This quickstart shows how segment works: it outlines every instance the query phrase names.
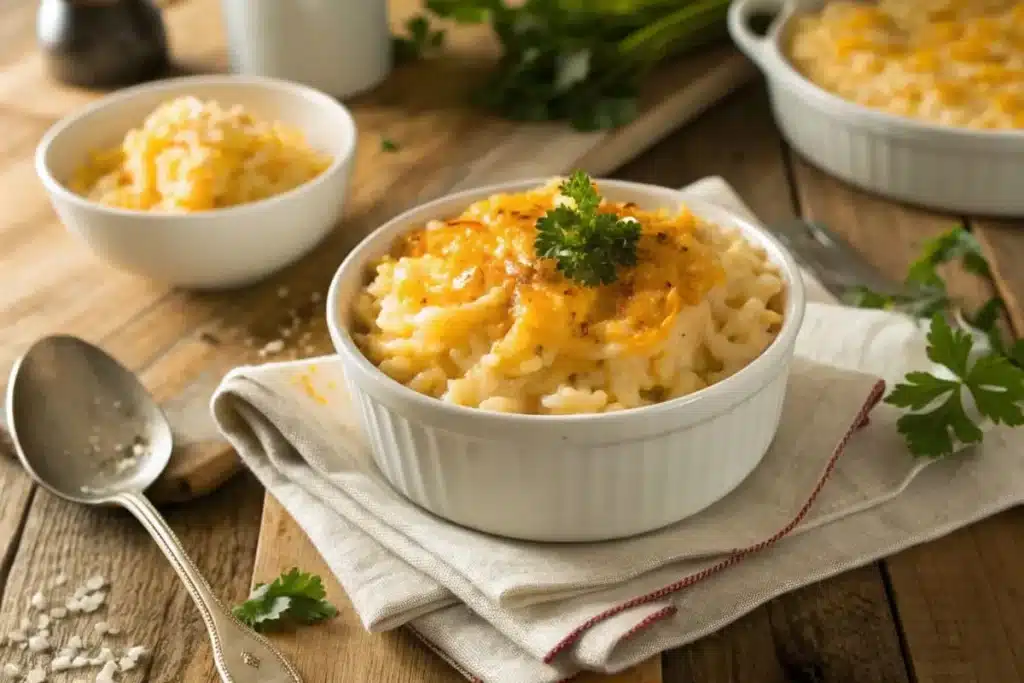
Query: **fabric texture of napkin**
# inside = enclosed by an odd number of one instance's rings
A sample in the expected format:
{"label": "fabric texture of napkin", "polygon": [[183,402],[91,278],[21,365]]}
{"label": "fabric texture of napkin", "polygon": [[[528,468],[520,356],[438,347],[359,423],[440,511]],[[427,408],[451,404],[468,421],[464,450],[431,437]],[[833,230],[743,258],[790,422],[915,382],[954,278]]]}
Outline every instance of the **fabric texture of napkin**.
{"label": "fabric texture of napkin", "polygon": [[[469,677],[488,683],[554,683],[584,669],[614,672],[715,631],[776,596],[931,539],[1012,506],[1024,500],[1024,464],[1015,454],[1021,437],[999,427],[988,434],[982,446],[940,462],[911,459],[895,427],[896,411],[878,402],[885,382],[896,382],[909,370],[929,368],[923,330],[913,321],[891,313],[839,307],[810,276],[805,276],[810,302],[800,335],[779,431],[761,465],[735,492],[695,517],[668,528],[631,539],[592,544],[538,544],[499,538],[456,526],[420,510],[393,490],[372,464],[357,420],[348,402],[340,362],[332,357],[235,369],[225,378],[212,400],[215,420],[247,465],[307,532],[344,588],[367,629],[377,631],[407,625]],[[749,216],[749,212],[725,181],[711,177],[683,191]]]}

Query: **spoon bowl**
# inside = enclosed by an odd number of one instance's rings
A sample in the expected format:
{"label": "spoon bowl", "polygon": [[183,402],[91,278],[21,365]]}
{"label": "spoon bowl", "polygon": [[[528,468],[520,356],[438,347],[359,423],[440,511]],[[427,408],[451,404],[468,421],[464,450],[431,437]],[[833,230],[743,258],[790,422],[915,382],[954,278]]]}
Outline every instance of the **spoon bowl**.
{"label": "spoon bowl", "polygon": [[39,339],[13,366],[7,392],[8,427],[18,458],[33,479],[53,493],[68,500],[89,505],[116,505],[125,508],[141,522],[171,563],[196,604],[211,639],[215,665],[224,683],[302,683],[298,673],[271,643],[238,621],[219,601],[161,515],[143,494],[167,466],[173,449],[172,430],[164,413],[136,376],[96,346],[75,337],[60,335]]}
{"label": "spoon bowl", "polygon": [[134,375],[102,350],[76,337],[59,335],[43,338],[32,345],[13,367],[7,393],[7,421],[22,464],[34,479],[56,495],[83,504],[107,504],[119,493],[132,492],[141,493],[153,483],[168,464],[172,450],[171,426],[160,407]]}

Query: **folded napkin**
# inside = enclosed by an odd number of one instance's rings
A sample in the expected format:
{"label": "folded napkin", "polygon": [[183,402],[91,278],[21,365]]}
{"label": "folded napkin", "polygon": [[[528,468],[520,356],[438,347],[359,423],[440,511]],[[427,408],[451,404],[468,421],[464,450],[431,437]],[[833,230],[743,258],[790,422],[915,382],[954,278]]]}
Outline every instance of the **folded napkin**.
{"label": "folded napkin", "polygon": [[[666,529],[620,541],[583,544],[541,544],[498,538],[453,525],[414,506],[393,490],[372,464],[360,427],[346,395],[340,362],[332,357],[235,369],[224,380],[212,399],[215,421],[251,470],[304,528],[344,587],[367,629],[377,631],[407,625],[469,677],[488,683],[554,683],[584,669],[613,672],[717,630],[775,596],[933,538],[1018,503],[1024,498],[1024,464],[1014,454],[1021,437],[1001,428],[991,431],[983,446],[939,463],[911,459],[895,429],[896,411],[878,403],[884,386],[914,369],[930,369],[920,325],[896,314],[838,307],[814,280],[806,275],[811,302],[800,335],[779,431],[762,463],[735,492],[698,515]],[[711,177],[683,191],[750,215],[724,180]]]}

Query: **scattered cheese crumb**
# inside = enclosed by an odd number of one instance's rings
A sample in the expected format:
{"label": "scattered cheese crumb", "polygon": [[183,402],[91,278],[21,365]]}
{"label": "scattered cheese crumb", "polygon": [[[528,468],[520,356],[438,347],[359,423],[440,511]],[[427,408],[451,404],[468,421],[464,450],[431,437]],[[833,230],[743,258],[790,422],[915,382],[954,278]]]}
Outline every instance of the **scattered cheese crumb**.
{"label": "scattered cheese crumb", "polygon": [[38,591],[31,597],[30,602],[32,607],[38,610],[42,610],[46,608],[46,603],[45,598],[41,592]]}
{"label": "scattered cheese crumb", "polygon": [[98,591],[106,585],[106,579],[101,575],[95,575],[86,581],[85,586],[89,591]]}
{"label": "scattered cheese crumb", "polygon": [[117,670],[117,666],[115,662],[109,660],[103,667],[96,677],[96,683],[113,683],[114,679],[113,677]]}
{"label": "scattered cheese crumb", "polygon": [[68,639],[67,647],[77,649],[81,649],[84,645],[82,638],[78,635],[73,635]]}
{"label": "scattered cheese crumb", "polygon": [[27,618],[22,618],[19,627],[21,631],[26,631],[32,628],[32,622]]}
{"label": "scattered cheese crumb", "polygon": [[3,668],[3,672],[6,676],[13,677],[17,676],[22,672],[19,666],[13,663],[6,663]]}
{"label": "scattered cheese crumb", "polygon": [[73,658],[72,663],[73,668],[81,668],[87,666],[90,662],[89,658],[82,655],[78,655]]}
{"label": "scattered cheese crumb", "polygon": [[27,641],[27,635],[21,630],[17,630],[10,632],[7,636],[8,641],[12,643],[23,643]]}
{"label": "scattered cheese crumb", "polygon": [[114,636],[119,635],[121,632],[120,628],[117,625],[108,623],[107,626],[107,634]]}
{"label": "scattered cheese crumb", "polygon": [[137,664],[136,660],[132,659],[128,657],[122,657],[118,662],[118,667],[120,671],[125,672],[129,671],[135,668]]}
{"label": "scattered cheese crumb", "polygon": [[62,619],[67,616],[68,610],[64,607],[54,607],[49,611],[49,616],[54,619]]}
{"label": "scattered cheese crumb", "polygon": [[289,289],[285,286],[280,286],[277,291],[278,297],[283,299],[287,297],[289,293]]}
{"label": "scattered cheese crumb", "polygon": [[51,645],[47,637],[42,635],[34,635],[28,639],[28,647],[34,652],[43,652],[50,649]]}
{"label": "scattered cheese crumb", "polygon": [[94,626],[94,630],[98,635],[102,636],[108,632],[108,624],[103,621],[99,621]]}
{"label": "scattered cheese crumb", "polygon": [[100,650],[98,657],[101,661],[106,662],[110,662],[116,660],[111,649],[105,647]]}
{"label": "scattered cheese crumb", "polygon": [[279,353],[284,349],[284,342],[279,339],[268,342],[259,352],[260,357],[266,357],[267,355]]}
{"label": "scattered cheese crumb", "polygon": [[53,584],[55,587],[59,587],[63,586],[68,582],[68,578],[65,574],[61,573],[54,579]]}
{"label": "scattered cheese crumb", "polygon": [[37,623],[37,629],[41,630],[49,627],[50,623],[50,617],[46,614],[44,614],[39,616]]}
{"label": "scattered cheese crumb", "polygon": [[51,663],[51,671],[56,672],[63,671],[72,668],[72,662],[71,658],[64,656],[57,656]]}
{"label": "scattered cheese crumb", "polygon": [[91,613],[97,611],[104,602],[106,598],[106,593],[102,591],[97,591],[99,592],[89,594],[80,601],[81,610],[87,613]]}
{"label": "scattered cheese crumb", "polygon": [[138,660],[146,657],[148,653],[147,648],[140,646],[133,646],[126,651],[126,656],[127,656],[133,659]]}
{"label": "scattered cheese crumb", "polygon": [[44,683],[46,680],[46,672],[42,669],[38,667],[31,670],[26,674],[25,683]]}

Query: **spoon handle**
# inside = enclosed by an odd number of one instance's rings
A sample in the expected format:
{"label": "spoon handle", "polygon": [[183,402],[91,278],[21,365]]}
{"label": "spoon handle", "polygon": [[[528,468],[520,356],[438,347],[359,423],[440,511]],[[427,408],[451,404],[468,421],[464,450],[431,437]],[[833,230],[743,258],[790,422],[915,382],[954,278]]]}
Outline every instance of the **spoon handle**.
{"label": "spoon handle", "polygon": [[302,683],[299,675],[278,650],[266,639],[241,623],[218,600],[161,515],[143,494],[125,493],[116,496],[113,501],[130,511],[150,533],[181,578],[199,610],[210,637],[216,667],[224,683]]}

